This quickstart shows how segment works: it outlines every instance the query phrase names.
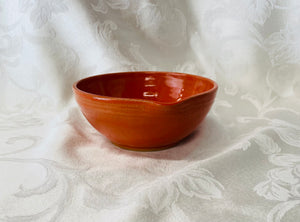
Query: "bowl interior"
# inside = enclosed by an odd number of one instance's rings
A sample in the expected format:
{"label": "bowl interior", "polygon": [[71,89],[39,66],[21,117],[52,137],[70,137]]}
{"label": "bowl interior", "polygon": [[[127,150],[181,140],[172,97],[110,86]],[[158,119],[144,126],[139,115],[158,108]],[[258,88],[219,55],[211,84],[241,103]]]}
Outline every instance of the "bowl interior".
{"label": "bowl interior", "polygon": [[173,103],[209,90],[214,87],[214,82],[208,79],[193,75],[173,73],[145,72],[134,72],[132,73],[120,73],[100,75],[87,78],[78,82],[76,86],[79,90],[89,93],[107,97],[109,97],[139,99],[150,100],[165,103]]}

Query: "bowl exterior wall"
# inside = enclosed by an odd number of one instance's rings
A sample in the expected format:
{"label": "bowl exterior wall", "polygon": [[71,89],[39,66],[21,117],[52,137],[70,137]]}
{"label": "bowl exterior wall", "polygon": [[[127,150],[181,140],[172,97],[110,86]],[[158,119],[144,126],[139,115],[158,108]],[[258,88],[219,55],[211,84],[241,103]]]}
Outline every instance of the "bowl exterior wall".
{"label": "bowl exterior wall", "polygon": [[217,89],[209,93],[193,97],[174,104],[161,104],[139,100],[106,99],[92,98],[81,94],[75,91],[75,97],[84,115],[93,127],[114,143],[126,147],[139,148],[141,149],[146,148],[151,150],[151,148],[164,147],[176,143],[191,133],[198,126],[208,113],[213,103]]}

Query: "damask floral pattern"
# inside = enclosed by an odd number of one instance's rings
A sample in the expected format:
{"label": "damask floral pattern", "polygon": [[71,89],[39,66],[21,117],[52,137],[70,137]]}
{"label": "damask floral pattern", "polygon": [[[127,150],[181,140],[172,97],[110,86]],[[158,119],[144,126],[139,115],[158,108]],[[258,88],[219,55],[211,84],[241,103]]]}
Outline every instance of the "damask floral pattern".
{"label": "damask floral pattern", "polygon": [[36,28],[40,28],[48,22],[51,18],[53,14],[63,13],[67,10],[67,6],[65,5],[64,1],[56,0],[20,0],[19,3],[19,9],[20,11],[25,13],[29,10],[31,10],[30,15],[30,19],[33,24]]}
{"label": "damask floral pattern", "polygon": [[296,207],[300,208],[300,194],[299,196],[300,178],[299,170],[300,164],[300,156],[298,155],[282,153],[283,154],[276,154],[269,156],[270,162],[279,167],[268,171],[268,180],[260,183],[254,188],[258,195],[262,196],[269,200],[273,200],[280,201],[277,205],[273,207],[269,213],[267,218],[268,222],[279,221],[291,210]]}
{"label": "damask floral pattern", "polygon": [[[126,0],[99,0],[97,1],[91,2],[92,7],[95,11],[100,12],[105,14],[107,13],[109,8],[116,10],[117,9],[125,10],[126,9],[129,7],[130,2]],[[94,3],[95,2],[97,3]]]}
{"label": "damask floral pattern", "polygon": [[[170,0],[163,1],[151,0],[132,1],[128,0],[0,0],[0,217],[0,221],[10,222],[33,221],[180,221],[241,221],[296,222],[300,216],[300,43],[299,39],[300,5],[298,1],[269,0],[225,1],[192,0],[188,1]],[[73,82],[83,77],[100,73],[135,70],[164,70],[190,73],[209,77],[219,82],[219,91],[212,111],[200,127],[189,137],[172,149],[159,152],[147,153],[128,152],[117,148],[92,128],[83,117],[75,103],[71,88]]]}

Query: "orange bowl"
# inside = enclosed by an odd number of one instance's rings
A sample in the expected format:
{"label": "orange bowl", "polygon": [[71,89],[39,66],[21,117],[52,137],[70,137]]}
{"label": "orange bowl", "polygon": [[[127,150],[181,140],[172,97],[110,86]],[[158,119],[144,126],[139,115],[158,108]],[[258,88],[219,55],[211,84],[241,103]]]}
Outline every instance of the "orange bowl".
{"label": "orange bowl", "polygon": [[140,72],[127,72],[106,74],[89,77],[74,83],[73,88],[76,100],[80,107],[83,114],[93,127],[108,138],[113,143],[120,147],[132,150],[149,151],[164,149],[172,146],[193,132],[205,117],[209,111],[214,101],[218,86],[214,81],[207,78],[183,73],[165,72],[156,72],[142,71]]}

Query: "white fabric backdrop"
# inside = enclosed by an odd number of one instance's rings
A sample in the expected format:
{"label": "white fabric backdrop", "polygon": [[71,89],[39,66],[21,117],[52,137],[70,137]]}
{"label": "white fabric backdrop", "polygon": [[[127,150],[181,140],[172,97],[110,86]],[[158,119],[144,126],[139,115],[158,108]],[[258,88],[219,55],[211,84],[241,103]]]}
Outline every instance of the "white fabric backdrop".
{"label": "white fabric backdrop", "polygon": [[[300,217],[300,5],[299,0],[196,0],[190,1],[114,0],[0,0],[0,221],[10,222],[31,221],[185,221],[275,222],[298,221]],[[95,74],[131,70],[162,70],[184,72],[211,77],[219,83],[219,91],[214,106],[206,119],[193,135],[174,148],[160,152],[148,153],[137,153],[118,149],[92,128],[82,116],[72,96],[71,84],[78,79]]]}

